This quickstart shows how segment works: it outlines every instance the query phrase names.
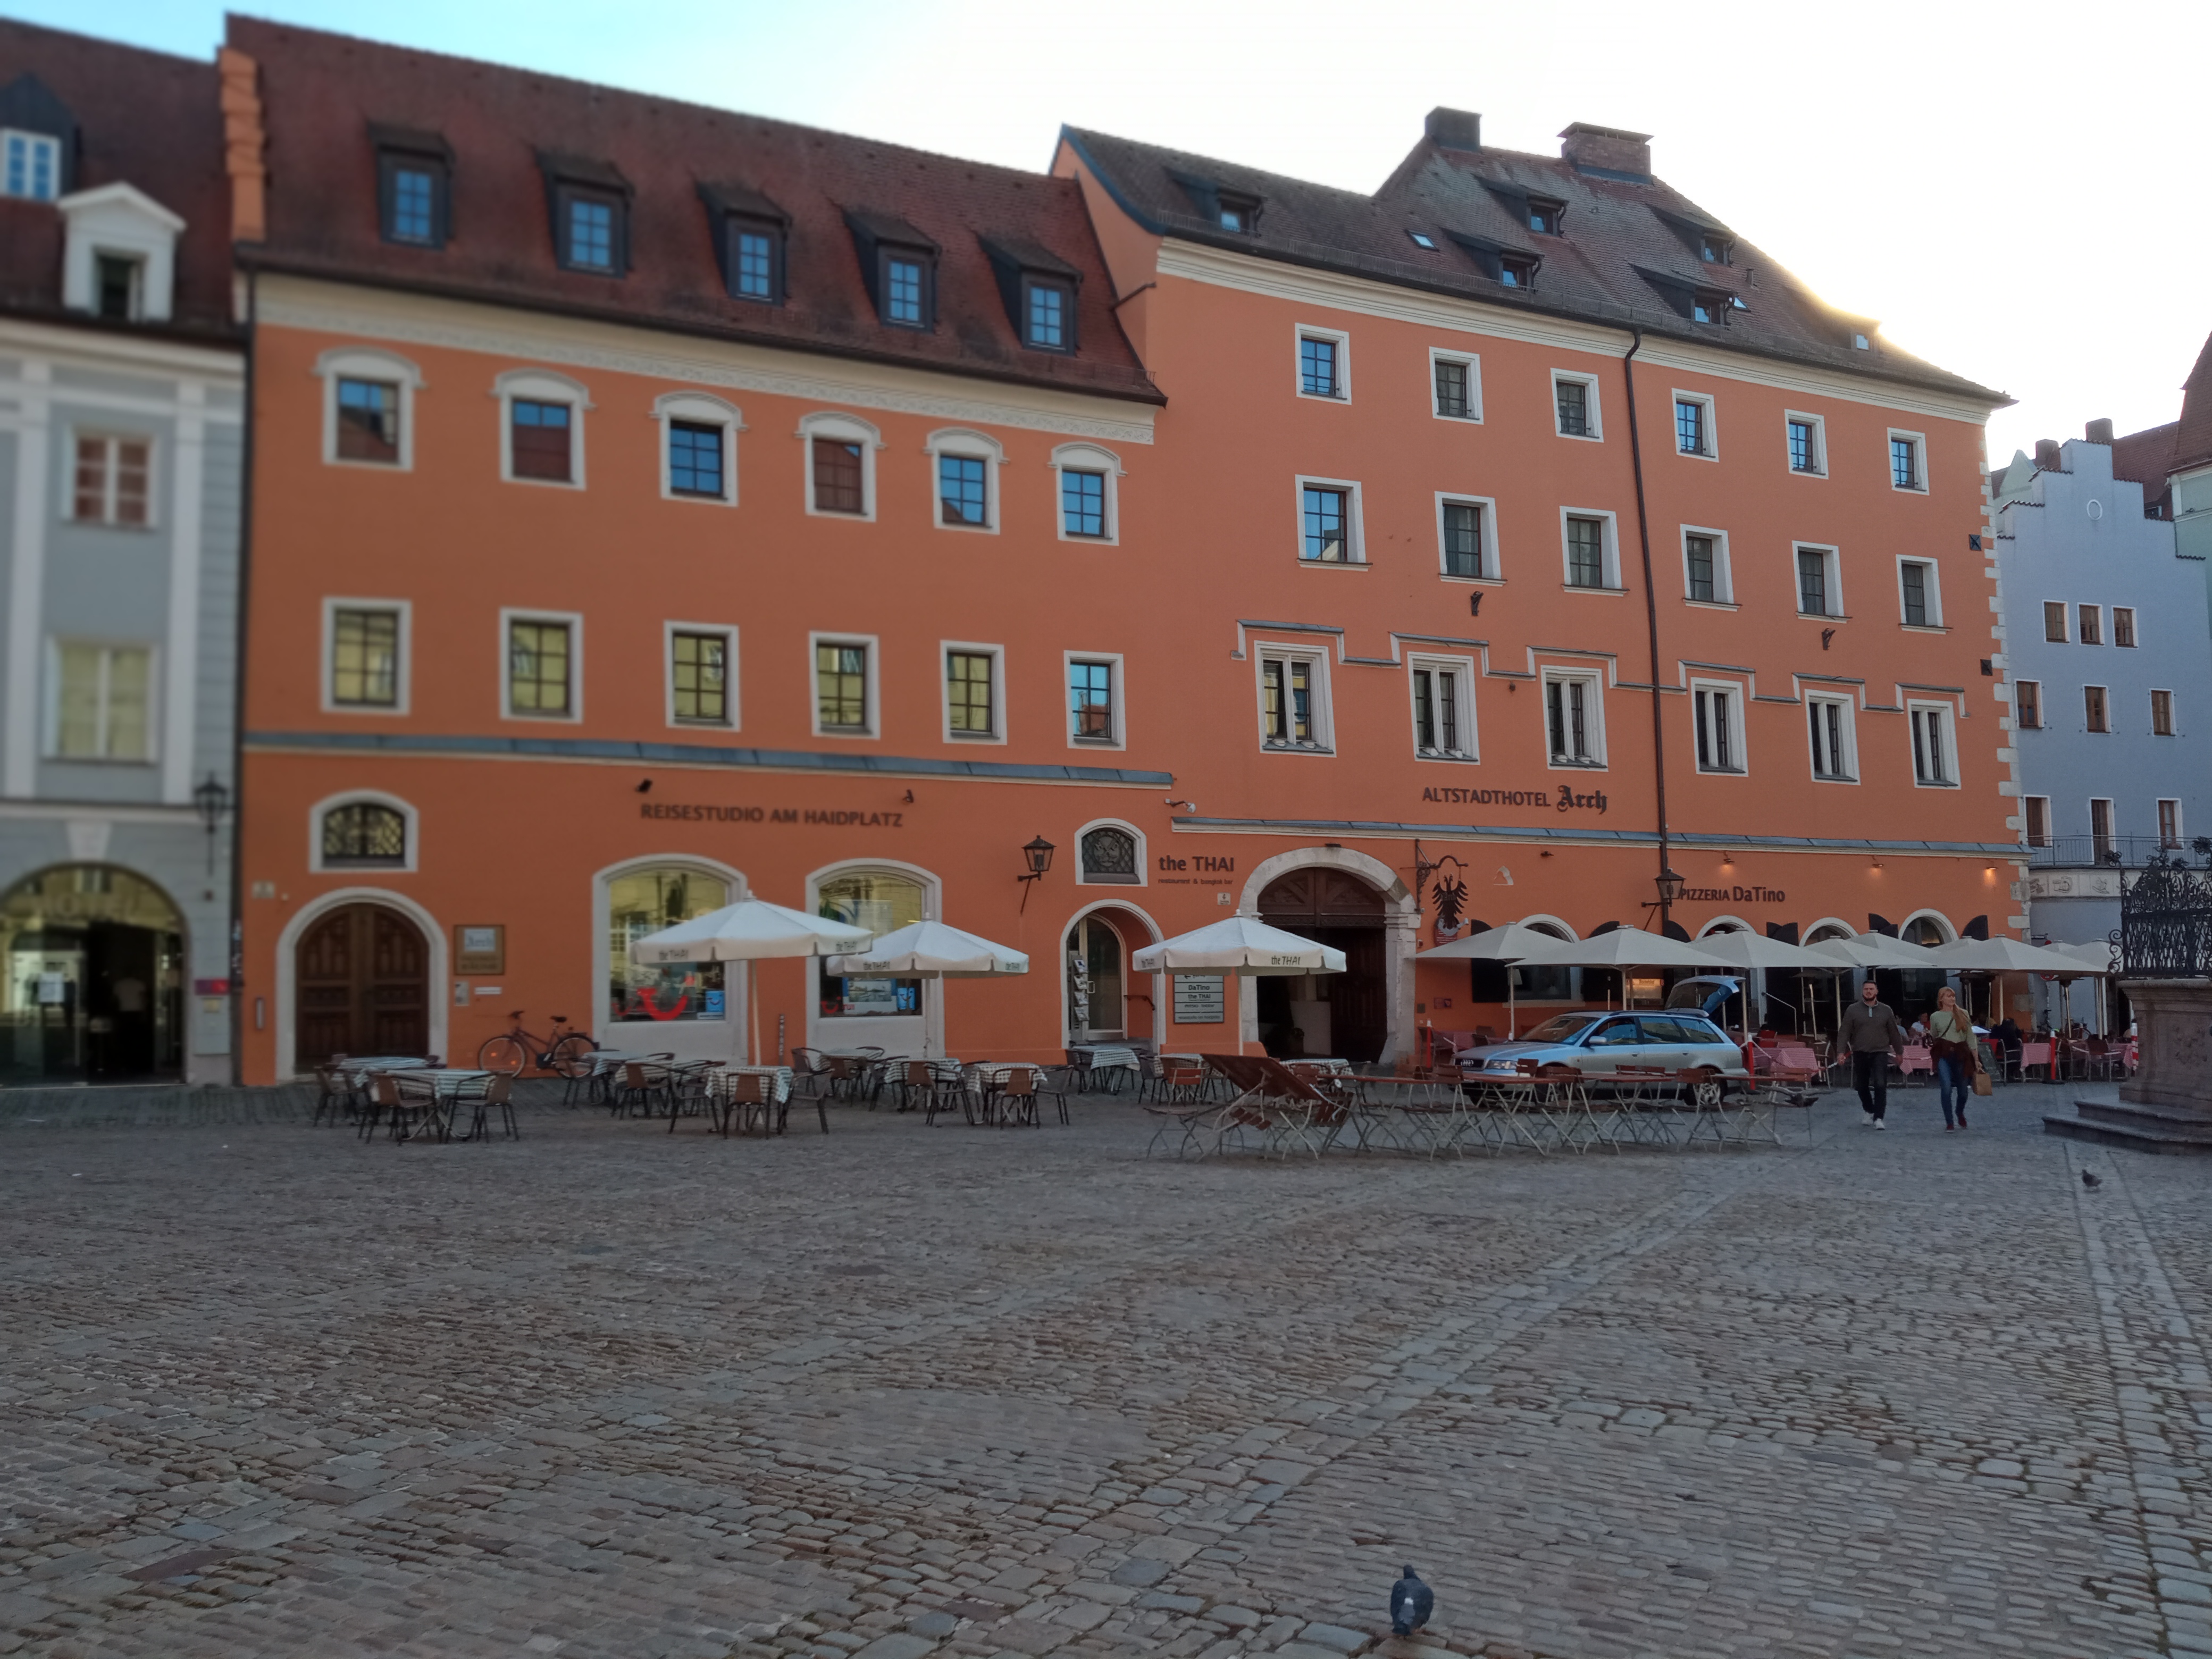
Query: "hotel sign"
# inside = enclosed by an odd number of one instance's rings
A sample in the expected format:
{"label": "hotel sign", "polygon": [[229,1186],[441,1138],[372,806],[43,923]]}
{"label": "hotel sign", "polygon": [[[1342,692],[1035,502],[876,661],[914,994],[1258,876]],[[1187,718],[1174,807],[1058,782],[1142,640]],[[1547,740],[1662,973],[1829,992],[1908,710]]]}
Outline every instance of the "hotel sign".
{"label": "hotel sign", "polygon": [[1593,811],[1603,816],[1607,807],[1607,798],[1602,791],[1578,793],[1563,782],[1555,788],[1516,789],[1429,787],[1423,789],[1422,799],[1425,804],[1547,808],[1563,813],[1573,811]]}

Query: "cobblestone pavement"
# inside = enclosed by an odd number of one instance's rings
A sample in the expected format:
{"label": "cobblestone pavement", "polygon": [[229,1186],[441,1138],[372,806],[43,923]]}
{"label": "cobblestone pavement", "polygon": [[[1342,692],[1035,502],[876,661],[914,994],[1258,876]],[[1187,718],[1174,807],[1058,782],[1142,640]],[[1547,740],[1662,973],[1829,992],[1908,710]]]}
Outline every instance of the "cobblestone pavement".
{"label": "cobblestone pavement", "polygon": [[[1146,1126],[1127,1103],[1079,1099],[1073,1129],[988,1132],[837,1108],[832,1129],[768,1145],[534,1109],[520,1144],[370,1146],[277,1113],[193,1114],[177,1127],[0,1122],[0,1652],[52,1656],[822,1656],[1239,1655],[1836,1656],[2212,1654],[2212,1372],[2205,1164],[2108,1152],[2041,1136],[2051,1091],[2022,1085],[1979,1106],[1973,1131],[1946,1137],[1928,1090],[1903,1091],[1881,1135],[1839,1096],[1814,1113],[1809,1148],[1488,1159],[1145,1162]],[[1427,1644],[1390,1640],[1382,1603],[1405,1561],[1438,1590]]]}

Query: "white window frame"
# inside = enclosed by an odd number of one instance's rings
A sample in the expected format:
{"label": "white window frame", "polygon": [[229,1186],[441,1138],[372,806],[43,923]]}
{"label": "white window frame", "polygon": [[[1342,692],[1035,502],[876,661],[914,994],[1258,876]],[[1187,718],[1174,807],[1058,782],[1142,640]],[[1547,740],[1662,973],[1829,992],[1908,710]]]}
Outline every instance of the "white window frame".
{"label": "white window frame", "polygon": [[[581,490],[586,486],[586,413],[594,407],[583,383],[564,374],[542,369],[507,371],[496,378],[492,392],[498,403],[501,476],[503,482],[531,486]],[[568,404],[571,411],[571,478],[566,481],[516,477],[513,466],[513,403],[517,399]]]}
{"label": "white window frame", "polygon": [[[2106,645],[2106,606],[2102,602],[2076,602],[2070,606],[2069,623],[2072,629],[2071,642],[2101,649]],[[2087,631],[2081,626],[2084,612],[2094,614],[2097,638],[2093,641],[2087,637]]]}
{"label": "white window frame", "polygon": [[[1829,477],[1825,416],[1796,409],[1784,411],[1784,445],[1783,458],[1785,473],[1795,477],[1824,479]],[[1802,471],[1790,465],[1789,427],[1795,422],[1808,423],[1812,428],[1813,468]]]}
{"label": "white window frame", "polygon": [[[2179,735],[2178,696],[2171,688],[2154,686],[2147,689],[2152,717],[2149,735],[2155,737],[2174,737]],[[2170,730],[2165,732],[2157,732],[2154,708],[2155,699],[2160,695],[2166,696]]]}
{"label": "white window frame", "polygon": [[[1929,494],[1929,452],[1925,434],[1893,428],[1888,429],[1884,454],[1886,473],[1893,492],[1924,495]],[[1895,481],[1891,445],[1900,439],[1911,441],[1915,447],[1915,467],[1917,483],[1910,487],[1899,485]]]}
{"label": "white window frame", "polygon": [[[1692,721],[1692,751],[1694,770],[1701,776],[1733,777],[1748,776],[1749,769],[1746,748],[1745,689],[1741,682],[1705,678],[1692,678],[1689,685]],[[1723,699],[1723,717],[1727,725],[1726,738],[1736,763],[1725,767],[1709,766],[1696,759],[1699,694],[1711,697],[1717,695]]]}
{"label": "white window frame", "polygon": [[[1295,325],[1292,360],[1296,395],[1302,399],[1332,405],[1348,405],[1352,400],[1350,353],[1350,335],[1346,331],[1316,325],[1300,323]],[[1334,395],[1325,395],[1304,391],[1301,344],[1308,339],[1332,343],[1336,348],[1336,380],[1338,390]]]}
{"label": "white window frame", "polygon": [[[1475,763],[1480,761],[1474,696],[1474,659],[1469,657],[1425,653],[1409,653],[1407,659],[1407,683],[1409,719],[1417,761],[1461,764]],[[1448,672],[1455,676],[1453,702],[1461,748],[1455,750],[1424,750],[1419,747],[1419,702],[1413,678],[1415,672]]]}
{"label": "white window frame", "polygon": [[[670,728],[688,731],[736,731],[741,728],[739,695],[739,628],[735,624],[670,620],[664,621],[661,655],[665,722]],[[693,719],[679,719],[675,711],[673,640],[679,634],[721,636],[725,646],[725,659],[726,719],[719,722]]]}
{"label": "white window frame", "polygon": [[[1443,580],[1474,586],[1500,586],[1504,581],[1498,532],[1498,507],[1495,498],[1455,491],[1435,492],[1435,516],[1440,575]],[[1480,509],[1480,552],[1482,574],[1472,576],[1450,571],[1447,561],[1444,519],[1446,507],[1451,505],[1475,506]]]}
{"label": "white window frame", "polygon": [[[137,534],[162,529],[161,477],[165,455],[161,436],[151,432],[122,430],[112,427],[96,424],[68,428],[65,469],[62,484],[68,509],[68,523],[99,529]],[[79,445],[87,439],[113,445],[124,442],[144,442],[148,448],[146,517],[143,525],[126,524],[110,517],[82,518],[76,515],[76,471]],[[112,448],[106,467],[105,501],[110,507],[114,504],[118,469]]]}
{"label": "white window frame", "polygon": [[[1901,626],[1911,631],[1948,632],[1944,621],[1942,597],[1940,566],[1936,559],[1928,556],[1899,555],[1895,559],[1897,593]],[[1926,572],[1924,592],[1929,621],[1923,624],[1914,624],[1905,620],[1903,571],[1907,563],[1923,566]]]}
{"label": "white window frame", "polygon": [[[1559,508],[1559,530],[1563,587],[1569,592],[1621,594],[1626,592],[1622,578],[1619,544],[1617,514],[1608,510],[1569,506]],[[1570,579],[1572,567],[1568,527],[1570,519],[1595,519],[1602,522],[1601,572],[1605,586],[1595,588],[1577,585]]]}
{"label": "white window frame", "polygon": [[[1000,441],[983,432],[966,428],[946,428],[930,432],[923,447],[928,457],[928,509],[933,527],[957,534],[1000,534],[1001,526],[1000,475],[1007,460]],[[939,462],[942,456],[978,460],[984,464],[986,525],[946,524],[943,515]]]}
{"label": "white window frame", "polygon": [[2162,809],[2169,805],[2173,809],[2173,836],[2171,842],[2165,841],[2162,823],[2154,832],[2160,837],[2162,851],[2187,846],[2187,839],[2182,800],[2175,798],[2156,798],[2154,804],[2154,823],[2162,815]]}
{"label": "white window frame", "polygon": [[[1728,532],[1710,526],[1686,524],[1678,527],[1686,604],[1699,608],[1738,609],[1733,590],[1733,578]],[[1713,543],[1715,599],[1705,601],[1691,597],[1691,570],[1688,562],[1688,541],[1693,535],[1708,538]]]}
{"label": "white window frame", "polygon": [[[1959,777],[1958,709],[1953,702],[1923,700],[1908,700],[1906,704],[1907,723],[1907,761],[1913,767],[1915,787],[1956,789],[1962,787]],[[1923,779],[1911,755],[1915,723],[1921,714],[1939,714],[1942,716],[1944,740],[1948,747],[1948,758],[1951,761],[1950,775],[1941,780]]]}
{"label": "white window frame", "polygon": [[[1607,769],[1608,765],[1605,720],[1604,674],[1601,669],[1547,666],[1540,669],[1539,716],[1545,743],[1548,770],[1581,773]],[[1554,682],[1579,681],[1587,684],[1585,714],[1586,738],[1592,754],[1586,761],[1563,760],[1552,753],[1549,739],[1550,687]]]}
{"label": "white window frame", "polygon": [[[1577,441],[1602,442],[1604,435],[1601,402],[1601,385],[1595,375],[1588,372],[1556,368],[1550,370],[1551,414],[1555,435]],[[1564,380],[1577,382],[1585,388],[1589,431],[1585,434],[1568,434],[1560,428],[1556,392],[1559,383]]]}
{"label": "white window frame", "polygon": [[[1149,886],[1150,859],[1147,836],[1140,828],[1129,821],[1114,817],[1103,817],[1083,823],[1074,832],[1075,884],[1080,886],[1126,889]],[[1135,881],[1097,881],[1087,876],[1083,859],[1083,840],[1089,833],[1100,829],[1117,830],[1133,837],[1135,844]]]}
{"label": "white window frame", "polygon": [[[993,744],[1003,745],[1007,742],[1006,651],[1002,645],[950,640],[939,641],[937,661],[940,700],[941,735],[944,741],[963,746]],[[949,657],[955,653],[988,657],[992,663],[991,703],[992,732],[986,734],[955,732],[951,724]]]}
{"label": "white window frame", "polygon": [[[582,614],[531,607],[502,607],[499,612],[497,643],[501,718],[526,724],[580,724],[583,719],[584,665],[584,618]],[[511,705],[510,624],[517,622],[529,623],[566,623],[569,629],[569,711],[566,715],[515,711]]]}
{"label": "white window frame", "polygon": [[[2047,706],[2044,696],[2044,681],[2015,677],[2008,682],[2011,691],[2012,729],[2015,731],[2042,730],[2047,726]],[[2030,684],[2036,688],[2033,701],[2039,718],[2033,725],[2024,723],[2021,718],[2021,689]]]}
{"label": "white window frame", "polygon": [[[324,464],[382,473],[412,471],[414,461],[416,396],[427,384],[419,366],[410,359],[387,350],[362,347],[346,347],[327,349],[318,356],[313,373],[323,381],[324,425],[322,454]],[[398,454],[395,461],[386,463],[343,458],[337,453],[340,422],[338,392],[342,379],[357,379],[395,385],[398,389],[399,431]],[[506,411],[502,405],[502,430],[506,430]]]}
{"label": "white window frame", "polygon": [[[163,651],[160,644],[145,641],[53,635],[46,641],[42,758],[58,764],[113,767],[159,765],[162,760],[162,739],[166,725]],[[147,657],[146,752],[141,757],[69,756],[59,752],[62,692],[62,653],[64,647],[85,647],[112,653],[118,651],[143,651]],[[102,714],[106,712],[103,690]]]}
{"label": "white window frame", "polygon": [[[861,742],[880,740],[881,731],[880,705],[882,665],[879,635],[816,629],[807,635],[805,664],[805,684],[810,714],[810,729],[816,738]],[[817,647],[822,644],[862,647],[866,653],[865,704],[866,729],[860,732],[825,727],[821,725],[817,669]]]}
{"label": "white window frame", "polygon": [[[325,797],[313,804],[308,811],[308,867],[311,872],[369,876],[419,872],[420,862],[420,811],[412,803],[397,796],[374,789],[349,788]],[[353,804],[368,804],[391,807],[402,816],[404,826],[404,857],[398,865],[326,865],[323,851],[322,823],[328,811]]]}
{"label": "white window frame", "polygon": [[[1790,544],[1789,572],[1795,614],[1804,618],[1818,617],[1831,621],[1846,620],[1841,593],[1840,549],[1836,546],[1798,540]],[[1798,556],[1804,551],[1818,551],[1824,558],[1824,583],[1830,610],[1820,614],[1802,610],[1802,591],[1798,566]]]}
{"label": "white window frame", "polygon": [[[1060,714],[1066,746],[1071,750],[1094,752],[1127,750],[1127,738],[1123,653],[1113,652],[1064,650],[1059,689]],[[1078,661],[1109,665],[1109,707],[1114,734],[1111,739],[1084,738],[1075,735],[1073,708],[1070,703],[1069,670]]]}
{"label": "white window frame", "polygon": [[[1358,482],[1342,478],[1299,475],[1294,478],[1293,496],[1296,561],[1301,568],[1331,569],[1366,567],[1362,492]],[[1308,487],[1341,490],[1346,493],[1346,558],[1337,562],[1304,557],[1304,493]]]}
{"label": "white window frame", "polygon": [[[2051,798],[2044,795],[2022,796],[2021,832],[2024,844],[2031,848],[2054,845],[2056,838],[2051,807]],[[2033,804],[2040,802],[2043,841],[2034,840],[2035,831]]]}
{"label": "white window frame", "polygon": [[[1846,694],[1808,691],[1804,699],[1808,713],[1806,731],[1808,766],[1813,781],[1819,783],[1857,785],[1861,779],[1856,728],[1856,698]],[[1821,774],[1813,763],[1809,711],[1813,707],[1837,707],[1844,712],[1837,725],[1844,771],[1841,774]]]}
{"label": "white window frame", "polygon": [[[2039,603],[2043,606],[2041,641],[2045,643],[2075,643],[2075,613],[2074,605],[2067,601],[2053,601],[2046,599]],[[2055,604],[2060,607],[2062,629],[2060,636],[2054,640],[2048,632],[2049,606]]]}
{"label": "white window frame", "polygon": [[[2141,649],[2140,607],[2133,605],[2109,605],[2108,610],[2112,643],[2114,649]],[[2130,640],[2125,646],[2119,642],[2120,626],[2118,618],[2124,613],[2128,616]]]}
{"label": "white window frame", "polygon": [[63,147],[61,140],[54,135],[10,127],[0,129],[0,168],[4,168],[5,148],[10,141],[21,141],[30,149],[44,149],[48,158],[47,177],[51,185],[50,192],[44,196],[27,194],[18,196],[4,191],[4,173],[0,173],[0,194],[9,199],[54,204],[63,197]]}
{"label": "white window frame", "polygon": [[[325,596],[322,604],[319,701],[322,712],[349,717],[391,717],[411,713],[411,600],[346,596]],[[396,631],[395,702],[388,706],[344,703],[335,700],[335,618],[339,611],[379,611],[396,613],[398,621]]]}
{"label": "white window frame", "polygon": [[[2112,688],[2106,684],[2085,684],[2082,688],[2083,697],[2084,735],[2115,735],[2113,700]],[[2106,725],[2101,730],[2088,726],[2087,692],[2094,690],[2101,694]]]}
{"label": "white window frame", "polygon": [[[877,453],[887,447],[875,424],[842,411],[825,410],[808,413],[799,420],[796,434],[802,445],[800,475],[803,507],[805,514],[842,522],[874,522],[877,518]],[[817,509],[812,465],[812,443],[817,437],[860,446],[862,511],[858,514]],[[929,482],[929,511],[936,514],[936,480],[933,474]]]}
{"label": "white window frame", "polygon": [[1678,440],[1670,446],[1673,453],[1680,457],[1716,462],[1719,459],[1717,420],[1717,403],[1714,394],[1677,389],[1673,391],[1670,399],[1670,428],[1675,404],[1684,403],[1702,405],[1701,434],[1705,447],[1696,451],[1682,451]]}
{"label": "white window frame", "polygon": [[[1052,508],[1057,539],[1083,546],[1111,546],[1120,544],[1118,483],[1125,470],[1117,453],[1091,442],[1075,442],[1059,445],[1051,451],[1049,464],[1054,475]],[[1105,534],[1097,537],[1070,534],[1066,529],[1063,499],[1064,473],[1069,471],[1102,473]]]}
{"label": "white window frame", "polygon": [[[1258,641],[1254,648],[1256,736],[1262,753],[1334,756],[1333,702],[1329,677],[1330,654],[1326,647]],[[1265,699],[1267,664],[1271,661],[1308,664],[1310,670],[1312,740],[1305,744],[1272,741],[1267,735]]]}
{"label": "white window frame", "polygon": [[[687,392],[663,394],[653,404],[651,416],[659,428],[659,493],[665,500],[708,506],[736,506],[738,501],[738,434],[746,429],[740,408],[726,400],[702,393]],[[717,426],[722,433],[721,454],[724,489],[720,497],[676,492],[672,487],[672,425],[677,422]]]}
{"label": "white window frame", "polygon": [[[1472,353],[1433,347],[1429,349],[1428,396],[1433,418],[1455,423],[1481,424],[1483,418],[1480,356]],[[1468,413],[1463,416],[1446,416],[1438,406],[1436,388],[1436,366],[1440,362],[1455,363],[1467,368]]]}
{"label": "white window frame", "polygon": [[2100,803],[2106,807],[2106,826],[2102,836],[2117,844],[2122,837],[2118,823],[2116,798],[2087,797],[2088,837],[2091,842],[2091,853],[2094,860],[2096,852],[2095,842],[2100,837],[2096,823],[2096,806]]}

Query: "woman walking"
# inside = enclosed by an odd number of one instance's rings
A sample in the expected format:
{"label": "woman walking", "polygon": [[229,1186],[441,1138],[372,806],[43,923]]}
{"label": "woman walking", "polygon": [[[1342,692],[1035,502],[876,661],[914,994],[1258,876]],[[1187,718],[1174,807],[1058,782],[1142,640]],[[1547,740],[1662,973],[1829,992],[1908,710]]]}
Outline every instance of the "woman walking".
{"label": "woman walking", "polygon": [[[1939,992],[1936,1009],[1928,1017],[1927,1028],[1948,1133],[1967,1127],[1966,1108],[1972,1074],[1977,1065],[1975,1034],[1970,1019],[1959,1007],[1954,992],[1948,986]],[[1957,1098],[1954,1121],[1954,1094]]]}

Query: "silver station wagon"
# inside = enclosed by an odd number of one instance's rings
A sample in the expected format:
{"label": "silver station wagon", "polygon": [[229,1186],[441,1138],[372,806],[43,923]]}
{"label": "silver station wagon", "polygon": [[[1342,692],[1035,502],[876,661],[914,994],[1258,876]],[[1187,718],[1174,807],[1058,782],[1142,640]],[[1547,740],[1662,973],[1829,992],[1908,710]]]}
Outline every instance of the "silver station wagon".
{"label": "silver station wagon", "polygon": [[1725,1079],[1747,1079],[1742,1052],[1716,1024],[1693,1011],[1678,1009],[1663,1012],[1580,1011],[1559,1014],[1516,1041],[1462,1051],[1456,1058],[1468,1072],[1512,1073],[1525,1060],[1571,1065],[1595,1082],[1621,1066],[1661,1068],[1669,1072],[1709,1066]]}

